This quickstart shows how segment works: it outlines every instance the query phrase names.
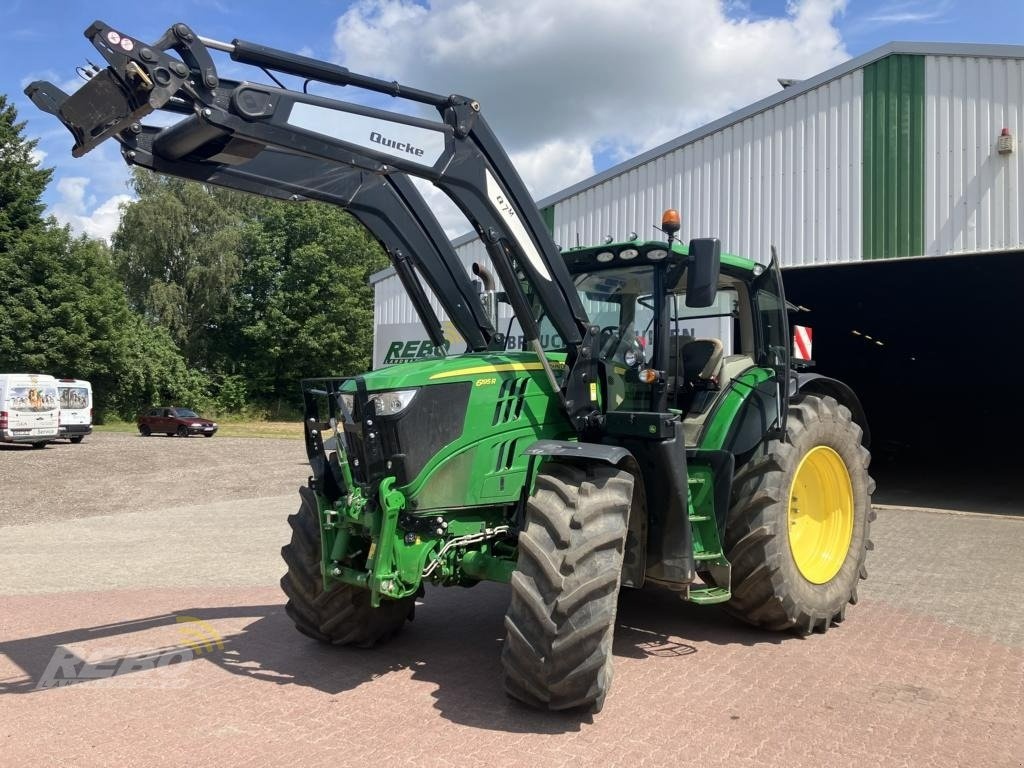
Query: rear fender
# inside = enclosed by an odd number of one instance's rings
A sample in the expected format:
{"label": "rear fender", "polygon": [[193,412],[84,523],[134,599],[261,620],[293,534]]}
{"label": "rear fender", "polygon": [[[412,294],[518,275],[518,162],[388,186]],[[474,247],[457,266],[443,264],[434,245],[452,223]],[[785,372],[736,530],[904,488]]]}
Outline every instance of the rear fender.
{"label": "rear fender", "polygon": [[[797,401],[802,394],[813,394],[832,397],[850,410],[854,422],[861,428],[863,433],[861,443],[866,448],[870,448],[871,436],[866,414],[860,400],[852,389],[846,384],[838,380],[815,373],[803,372],[797,372],[794,376],[796,393],[791,391],[791,396]],[[791,390],[794,383],[791,379]]]}

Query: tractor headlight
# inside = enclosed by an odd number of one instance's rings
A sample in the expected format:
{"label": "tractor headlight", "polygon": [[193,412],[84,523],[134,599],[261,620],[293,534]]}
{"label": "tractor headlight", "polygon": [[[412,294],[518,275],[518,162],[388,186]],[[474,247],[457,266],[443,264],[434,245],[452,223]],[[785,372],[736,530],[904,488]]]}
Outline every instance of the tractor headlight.
{"label": "tractor headlight", "polygon": [[412,389],[375,393],[367,399],[372,403],[377,416],[396,416],[406,409],[415,397],[417,390]]}

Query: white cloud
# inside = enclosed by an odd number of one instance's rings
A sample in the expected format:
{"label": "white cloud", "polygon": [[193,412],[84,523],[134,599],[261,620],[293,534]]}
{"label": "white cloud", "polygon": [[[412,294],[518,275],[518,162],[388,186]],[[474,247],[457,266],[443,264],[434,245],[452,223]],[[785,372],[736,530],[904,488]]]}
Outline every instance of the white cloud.
{"label": "white cloud", "polygon": [[942,21],[951,9],[951,4],[948,0],[944,0],[940,2],[916,0],[910,0],[906,2],[901,2],[882,4],[863,20],[870,24],[884,25],[917,23],[931,23]]}
{"label": "white cloud", "polygon": [[30,160],[38,166],[43,165],[48,153],[36,147],[30,151]]}
{"label": "white cloud", "polygon": [[537,199],[545,197],[568,185],[592,176],[595,172],[593,151],[586,141],[576,140],[557,139],[544,142],[533,148],[512,153],[511,158],[515,166],[526,183],[531,194]]}
{"label": "white cloud", "polygon": [[461,93],[480,100],[487,119],[512,155],[533,194],[545,196],[593,173],[595,154],[614,159],[627,158],[778,90],[777,77],[806,78],[849,58],[833,20],[845,9],[845,0],[798,0],[780,17],[750,16],[746,4],[724,0],[559,0],[521,0],[513,5],[452,0],[432,0],[427,7],[411,0],[360,0],[338,19],[334,37],[338,61],[355,70],[442,93]]}
{"label": "white cloud", "polygon": [[120,206],[133,199],[130,195],[122,194],[114,195],[97,204],[95,196],[89,193],[90,178],[74,177],[61,177],[57,183],[58,200],[51,208],[50,212],[59,222],[70,226],[73,232],[108,241],[119,224],[121,215]]}

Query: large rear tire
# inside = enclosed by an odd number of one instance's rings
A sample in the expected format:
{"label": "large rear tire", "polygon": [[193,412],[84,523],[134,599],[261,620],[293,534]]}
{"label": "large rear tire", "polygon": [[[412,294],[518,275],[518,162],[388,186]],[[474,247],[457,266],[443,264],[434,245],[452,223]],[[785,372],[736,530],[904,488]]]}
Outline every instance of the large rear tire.
{"label": "large rear tire", "polygon": [[862,431],[851,419],[850,411],[833,398],[807,394],[791,404],[787,423],[788,441],[769,440],[736,474],[725,538],[726,555],[732,564],[732,597],[726,607],[729,612],[751,624],[772,630],[787,630],[802,634],[825,630],[844,619],[847,605],[856,603],[859,579],[866,578],[865,558],[872,546],[869,536],[870,522],[876,517],[870,503],[875,484],[867,472],[871,456],[861,443]]}
{"label": "large rear tire", "polygon": [[634,490],[634,478],[630,473],[604,465],[580,466],[548,460],[538,474],[534,492],[527,503],[525,528],[519,535],[519,559],[511,580],[512,597],[505,621],[507,634],[502,653],[506,691],[510,696],[537,708],[559,710],[586,707],[600,711],[612,679],[612,642],[628,518]]}
{"label": "large rear tire", "polygon": [[285,610],[300,632],[323,643],[368,648],[389,639],[402,629],[407,620],[412,620],[416,598],[410,597],[399,600],[383,600],[378,608],[371,607],[369,590],[345,584],[340,584],[324,592],[320,566],[321,556],[318,514],[314,494],[304,492],[299,510],[287,519],[292,529],[291,542],[282,548],[281,553],[289,569],[279,582],[288,599]]}

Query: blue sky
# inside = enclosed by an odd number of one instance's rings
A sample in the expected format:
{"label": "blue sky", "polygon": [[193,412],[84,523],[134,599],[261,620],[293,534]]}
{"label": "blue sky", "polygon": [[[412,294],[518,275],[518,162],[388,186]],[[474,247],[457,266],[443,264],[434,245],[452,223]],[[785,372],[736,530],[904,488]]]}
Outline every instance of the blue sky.
{"label": "blue sky", "polygon": [[[175,4],[8,0],[0,6],[0,35],[4,64],[0,71],[0,89],[15,101],[30,136],[38,137],[44,165],[56,168],[56,178],[44,197],[51,211],[80,231],[105,235],[116,225],[116,203],[124,199],[127,171],[112,141],[80,160],[70,158],[70,137],[54,118],[38,112],[21,93],[26,81],[45,78],[60,84],[75,83],[75,66],[102,59],[81,33],[97,17],[140,39],[156,39],[172,22],[185,21],[202,35],[227,40],[238,37],[325,58],[443,92],[460,91],[477,97],[536,194],[542,196],[769,93],[777,76],[808,76],[892,40],[1024,43],[1024,16],[1012,0],[802,0],[794,5],[780,0],[636,0],[634,8],[625,0],[615,7],[635,11],[604,26],[595,3],[584,0],[519,0],[516,15],[498,14],[508,3],[394,0],[260,2],[229,0],[186,0]],[[678,71],[680,103],[666,109],[664,87],[631,87],[646,80],[652,66],[650,56],[624,56],[607,42],[608,26],[618,25],[626,41],[650,40],[650,49],[666,49],[666,69]],[[680,17],[662,27],[643,14],[656,5]],[[698,39],[717,40],[715,61],[685,36],[699,30]],[[226,75],[243,76],[226,58],[217,59]],[[636,124],[624,131],[623,111],[636,111]],[[614,65],[595,79],[594,69]],[[770,72],[756,73],[760,60]]]}

